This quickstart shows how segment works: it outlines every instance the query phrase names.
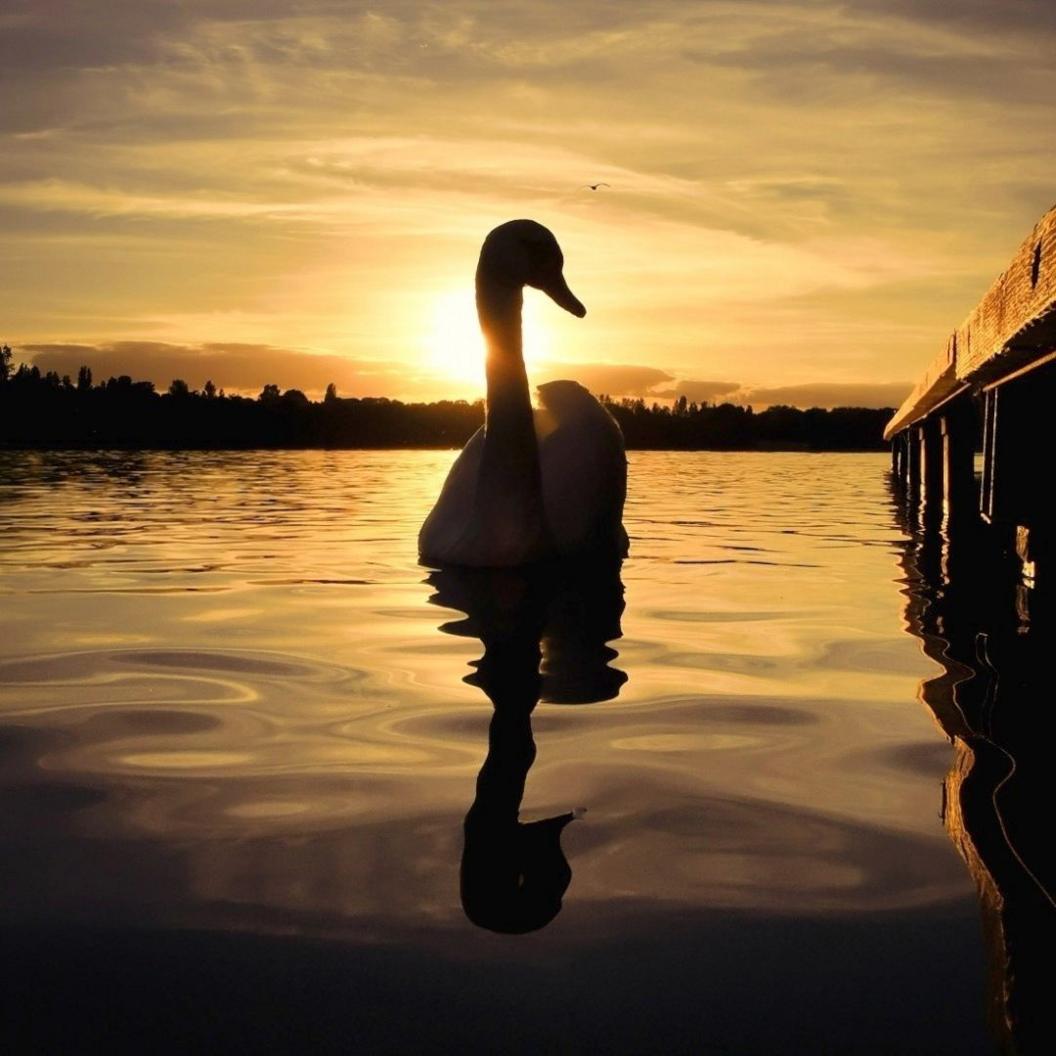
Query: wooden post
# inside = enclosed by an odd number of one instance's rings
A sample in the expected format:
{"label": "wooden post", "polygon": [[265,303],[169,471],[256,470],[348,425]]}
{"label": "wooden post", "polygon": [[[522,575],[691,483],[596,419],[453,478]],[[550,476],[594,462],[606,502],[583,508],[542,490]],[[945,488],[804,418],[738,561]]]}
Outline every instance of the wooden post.
{"label": "wooden post", "polygon": [[1056,364],[1048,364],[1040,369],[996,386],[985,392],[994,417],[988,436],[988,465],[990,470],[989,519],[998,529],[998,540],[1018,554],[1025,583],[1035,589],[1044,588],[1051,597],[1052,572],[1050,562],[1056,535],[1056,518],[1053,513],[1052,484],[1055,458],[1051,422],[1056,391]]}
{"label": "wooden post", "polygon": [[908,488],[908,432],[904,430],[893,436],[891,441],[892,445],[893,473],[897,486],[905,493]]}
{"label": "wooden post", "polygon": [[920,427],[921,489],[921,500],[925,519],[931,524],[942,520],[944,492],[943,453],[943,440],[938,416],[927,418]]}
{"label": "wooden post", "polygon": [[946,515],[951,524],[969,525],[979,517],[979,497],[975,480],[974,463],[977,429],[975,410],[970,398],[965,397],[952,402],[941,416],[943,497]]}
{"label": "wooden post", "polygon": [[995,500],[995,482],[997,458],[997,437],[999,389],[992,389],[984,393],[984,409],[983,413],[984,427],[983,462],[980,508],[983,517],[988,523],[992,523],[997,513],[997,506]]}
{"label": "wooden post", "polygon": [[906,444],[906,472],[905,477],[906,493],[911,516],[914,516],[919,507],[920,497],[921,444],[918,430],[915,426],[905,430]]}
{"label": "wooden post", "polygon": [[1011,545],[1011,526],[1019,524],[1031,525],[1048,505],[1046,471],[1050,456],[1042,437],[1050,407],[1041,398],[1040,378],[1027,377],[995,387],[986,392],[989,412],[984,459],[984,474],[989,470],[986,511],[992,524],[1002,526],[1008,535],[1006,542]]}

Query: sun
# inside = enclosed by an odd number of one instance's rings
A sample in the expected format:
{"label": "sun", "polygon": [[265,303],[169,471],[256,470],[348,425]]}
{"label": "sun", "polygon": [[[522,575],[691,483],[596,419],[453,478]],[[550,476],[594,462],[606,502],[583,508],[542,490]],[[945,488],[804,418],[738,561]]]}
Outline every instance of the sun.
{"label": "sun", "polygon": [[[484,386],[484,343],[478,322],[473,289],[438,291],[426,312],[427,322],[422,338],[428,367],[447,378],[482,391]],[[529,371],[548,360],[551,346],[551,336],[540,310],[545,299],[531,290],[526,290],[523,317],[524,358]]]}

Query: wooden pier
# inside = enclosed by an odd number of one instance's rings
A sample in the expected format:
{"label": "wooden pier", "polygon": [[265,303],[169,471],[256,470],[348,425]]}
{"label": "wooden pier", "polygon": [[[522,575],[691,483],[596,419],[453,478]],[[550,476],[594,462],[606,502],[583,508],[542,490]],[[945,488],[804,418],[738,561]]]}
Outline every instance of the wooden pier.
{"label": "wooden pier", "polygon": [[[1025,587],[1036,587],[1056,580],[1056,568],[1049,567],[1054,544],[1054,478],[1056,414],[1056,206],[1045,214],[968,318],[948,338],[944,347],[884,430],[892,445],[893,471],[911,522],[925,528],[941,526],[949,532],[976,530],[991,536],[995,544],[1018,558]],[[975,474],[976,454],[982,449],[982,473]]]}
{"label": "wooden pier", "polygon": [[1043,216],[1008,267],[946,344],[889,424],[898,518],[910,540],[903,557],[907,626],[942,672],[922,682],[919,695],[954,745],[954,763],[943,788],[942,818],[978,887],[989,957],[988,1012],[1001,1052],[1052,1052],[1051,954],[1056,937],[1056,872],[1050,865],[1051,746],[1056,729],[1056,712],[1042,705],[1050,691],[1052,655],[1056,634],[1056,503],[1053,494],[1056,445],[1056,207]]}

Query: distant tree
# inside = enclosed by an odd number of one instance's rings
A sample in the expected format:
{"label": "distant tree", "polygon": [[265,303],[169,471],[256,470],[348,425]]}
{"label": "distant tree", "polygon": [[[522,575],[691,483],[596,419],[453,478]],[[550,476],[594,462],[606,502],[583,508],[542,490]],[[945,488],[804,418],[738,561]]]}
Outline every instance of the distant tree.
{"label": "distant tree", "polygon": [[[446,401],[430,404],[407,404],[387,398],[338,398],[332,382],[319,402],[310,401],[301,390],[265,385],[258,402],[238,395],[225,397],[210,379],[204,386],[204,397],[214,401],[208,414],[202,414],[200,402],[181,378],[169,386],[170,397],[159,408],[153,383],[120,375],[93,389],[91,370],[82,365],[75,384],[81,395],[73,408],[64,394],[73,387],[68,377],[22,362],[14,369],[8,346],[1,345],[5,381],[0,387],[0,443],[22,445],[221,447],[325,447],[462,446],[484,419],[483,402]],[[675,399],[663,404],[628,397],[603,402],[622,428],[628,448],[682,450],[704,449],[881,450],[883,429],[893,411],[858,408],[805,409],[776,405],[756,415],[750,407]]]}
{"label": "distant tree", "polygon": [[10,374],[10,366],[13,354],[11,347],[4,343],[0,348],[0,383],[6,382]]}
{"label": "distant tree", "polygon": [[73,386],[72,381],[69,374],[64,374],[62,377],[62,388],[66,391],[73,391]]}

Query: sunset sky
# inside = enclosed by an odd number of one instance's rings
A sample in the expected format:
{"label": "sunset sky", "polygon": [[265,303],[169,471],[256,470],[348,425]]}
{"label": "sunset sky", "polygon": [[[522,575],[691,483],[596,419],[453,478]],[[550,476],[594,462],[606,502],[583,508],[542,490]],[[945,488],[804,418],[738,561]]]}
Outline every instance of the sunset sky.
{"label": "sunset sky", "polygon": [[1056,197],[1052,96],[1056,63],[1056,4],[1046,0],[856,0],[842,2],[472,2],[356,4],[309,0],[6,0],[0,10],[0,233],[0,338],[45,369],[117,374],[256,392],[265,381],[318,393],[332,379],[343,395],[474,398],[482,394],[482,353],[472,305],[472,277],[480,242],[491,226],[517,216],[549,225],[564,247],[568,282],[589,310],[579,321],[529,290],[525,339],[532,379],[567,376],[612,394],[800,403],[892,405],[905,391]]}

